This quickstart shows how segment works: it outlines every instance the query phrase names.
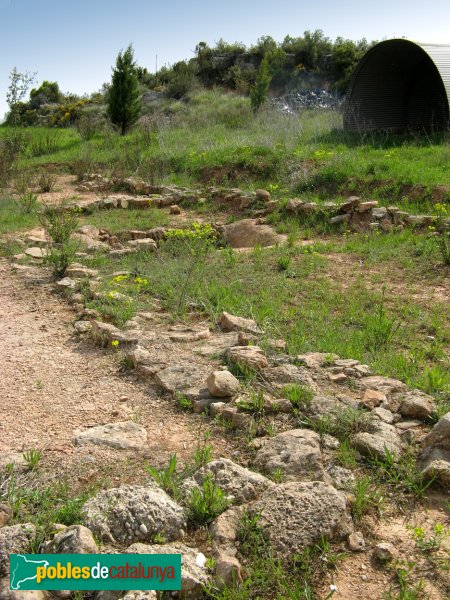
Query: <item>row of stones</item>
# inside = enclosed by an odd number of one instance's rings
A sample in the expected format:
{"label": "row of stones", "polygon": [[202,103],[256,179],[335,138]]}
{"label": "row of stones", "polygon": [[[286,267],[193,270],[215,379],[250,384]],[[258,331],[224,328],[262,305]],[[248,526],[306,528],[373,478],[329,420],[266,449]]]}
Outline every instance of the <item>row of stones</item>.
{"label": "row of stones", "polygon": [[[116,195],[79,206],[84,211],[89,212],[101,208],[144,208],[152,206],[161,207],[170,206],[174,213],[178,213],[176,205],[182,201],[206,202],[205,196],[224,203],[233,209],[244,210],[252,207],[256,208],[255,215],[260,216],[273,212],[278,208],[279,203],[271,198],[271,194],[266,190],[259,189],[254,192],[244,192],[238,188],[224,189],[212,187],[206,189],[204,193],[175,186],[155,186],[133,178],[114,183],[136,194],[149,193],[149,198]],[[328,216],[331,224],[345,223],[354,228],[370,227],[372,229],[389,229],[394,226],[428,227],[435,224],[441,219],[434,215],[412,215],[395,206],[379,206],[376,200],[362,201],[358,196],[352,196],[342,203],[328,202],[322,203],[310,202],[297,198],[290,199],[283,209],[289,214],[297,215],[312,215],[325,212]],[[112,184],[102,177],[103,190],[109,189]],[[446,227],[450,226],[450,217],[443,220]]]}

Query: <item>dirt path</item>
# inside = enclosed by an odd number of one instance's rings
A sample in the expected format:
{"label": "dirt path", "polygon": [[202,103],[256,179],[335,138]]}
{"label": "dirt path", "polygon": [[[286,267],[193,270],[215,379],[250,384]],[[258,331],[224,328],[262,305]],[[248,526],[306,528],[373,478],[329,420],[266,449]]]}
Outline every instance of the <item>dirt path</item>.
{"label": "dirt path", "polygon": [[[51,292],[42,269],[27,269],[15,275],[6,262],[0,262],[0,366],[0,454],[36,449],[43,451],[43,466],[83,481],[107,474],[116,484],[117,480],[135,481],[142,477],[144,460],[157,464],[166,462],[168,454],[176,452],[184,459],[191,455],[205,428],[199,417],[182,413],[165,397],[159,397],[134,378],[119,373],[117,360],[112,353],[95,348],[89,340],[80,340],[72,326],[74,315],[66,303]],[[101,424],[132,419],[144,426],[148,434],[147,445],[140,450],[119,450],[98,446],[77,446],[73,444],[74,431]],[[215,439],[216,456],[223,450],[224,441]]]}

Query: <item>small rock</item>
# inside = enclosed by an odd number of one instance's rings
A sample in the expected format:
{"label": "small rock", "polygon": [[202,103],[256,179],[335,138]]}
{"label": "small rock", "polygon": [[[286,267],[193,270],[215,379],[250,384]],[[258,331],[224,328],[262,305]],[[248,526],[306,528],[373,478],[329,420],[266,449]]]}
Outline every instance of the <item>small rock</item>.
{"label": "small rock", "polygon": [[362,406],[371,410],[387,400],[386,395],[378,390],[366,389],[361,403]]}
{"label": "small rock", "polygon": [[347,201],[341,204],[338,209],[340,213],[341,212],[347,213],[351,212],[357,208],[360,204],[360,198],[356,196],[350,196],[347,200]]}
{"label": "small rock", "polygon": [[74,328],[81,334],[90,332],[92,328],[92,325],[90,321],[78,321],[74,323]]}
{"label": "small rock", "polygon": [[175,205],[171,205],[169,209],[169,213],[175,215],[180,215],[182,211],[181,212],[181,208],[178,205],[174,204]]}
{"label": "small rock", "polygon": [[352,552],[359,552],[364,551],[365,547],[365,541],[363,536],[361,532],[357,531],[350,534],[347,539],[348,544],[349,548]]}
{"label": "small rock", "polygon": [[379,376],[372,376],[368,377],[364,377],[359,380],[358,384],[361,388],[365,390],[370,389],[378,391],[383,393],[387,396],[393,393],[407,391],[407,386],[403,382],[390,378]]}
{"label": "small rock", "polygon": [[72,289],[76,287],[76,282],[72,279],[68,277],[64,277],[64,278],[56,282],[56,286],[61,289]]}
{"label": "small rock", "polygon": [[374,551],[374,555],[376,559],[383,563],[389,562],[398,558],[399,554],[398,550],[396,549],[394,545],[388,542],[381,542],[376,545]]}
{"label": "small rock", "polygon": [[9,521],[10,520],[12,515],[12,511],[10,507],[6,504],[4,503],[0,503],[0,528],[6,526]]}
{"label": "small rock", "polygon": [[348,380],[347,375],[344,374],[346,373],[328,373],[328,377],[331,383],[342,383]]}
{"label": "small rock", "polygon": [[255,195],[257,200],[265,202],[269,202],[271,198],[271,194],[267,191],[262,189],[259,189],[255,190]]}
{"label": "small rock", "polygon": [[207,382],[207,386],[212,396],[219,397],[231,397],[236,395],[240,390],[240,381],[228,371],[213,371],[208,377]]}
{"label": "small rock", "polygon": [[399,408],[398,411],[402,416],[415,418],[423,420],[427,420],[436,408],[436,404],[434,398],[418,390],[413,390],[404,395]]}
{"label": "small rock", "polygon": [[242,578],[241,565],[237,558],[233,556],[224,555],[220,555],[216,563],[215,578],[219,588],[226,587],[231,587],[242,582]]}

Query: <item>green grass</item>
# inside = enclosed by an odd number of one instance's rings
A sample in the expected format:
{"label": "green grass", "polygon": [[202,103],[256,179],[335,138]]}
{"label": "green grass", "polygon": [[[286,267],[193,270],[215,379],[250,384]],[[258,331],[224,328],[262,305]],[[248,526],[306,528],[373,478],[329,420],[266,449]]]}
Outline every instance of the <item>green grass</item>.
{"label": "green grass", "polygon": [[[138,174],[150,181],[190,184],[213,182],[238,184],[250,188],[271,184],[277,196],[298,194],[315,199],[340,198],[354,192],[365,198],[376,198],[383,204],[397,203],[408,211],[432,211],[435,201],[450,201],[450,176],[447,166],[450,159],[449,133],[426,136],[351,135],[342,131],[342,116],[334,111],[304,111],[298,116],[280,114],[269,106],[254,116],[249,99],[217,90],[205,90],[192,93],[188,102],[165,100],[153,111],[150,127],[135,130],[123,137],[108,131],[96,134],[90,141],[84,141],[75,129],[48,130],[41,128],[27,128],[24,132],[26,150],[21,164],[34,167],[48,163],[77,172],[105,170],[109,174]],[[0,128],[0,135],[9,133],[7,128]]]}
{"label": "green grass", "polygon": [[9,198],[0,198],[0,234],[4,234],[30,229],[40,224],[36,213],[25,213],[16,202]]}
{"label": "green grass", "polygon": [[144,210],[136,209],[118,210],[100,210],[84,217],[80,218],[80,225],[88,223],[100,229],[105,229],[112,233],[116,233],[120,231],[133,229],[145,230],[157,227],[167,226],[169,222],[168,213],[152,207]]}
{"label": "green grass", "polygon": [[[257,249],[247,254],[237,254],[231,262],[228,251],[217,249],[210,252],[205,262],[200,264],[188,283],[183,309],[185,313],[194,306],[214,320],[225,310],[233,314],[254,318],[271,337],[286,339],[289,352],[293,355],[309,351],[333,352],[345,358],[353,358],[370,365],[376,373],[396,377],[433,394],[448,394],[450,383],[448,372],[448,348],[450,344],[449,307],[445,300],[421,301],[412,297],[412,289],[397,291],[396,280],[403,286],[412,286],[418,273],[436,286],[446,277],[439,263],[438,251],[422,236],[416,236],[422,241],[402,233],[404,262],[396,265],[398,253],[389,255],[387,250],[382,264],[385,271],[372,274],[359,267],[352,268],[352,277],[336,273],[334,260],[319,252],[303,253],[302,248],[293,249],[289,271],[280,271],[278,266],[279,250]],[[158,255],[143,252],[112,261],[103,257],[89,261],[105,275],[102,291],[116,290],[130,296],[135,310],[147,309],[156,297],[169,312],[179,311],[180,289],[193,262],[187,252],[174,254],[168,244],[163,244]],[[361,253],[376,255],[386,242],[376,236],[373,248],[363,234],[352,238],[352,250],[361,240]],[[148,285],[139,287],[130,280],[119,282],[111,281],[110,273],[120,270],[129,271],[147,279]],[[416,255],[417,244],[427,247],[427,252]],[[394,244],[394,234],[389,234],[390,244]]]}

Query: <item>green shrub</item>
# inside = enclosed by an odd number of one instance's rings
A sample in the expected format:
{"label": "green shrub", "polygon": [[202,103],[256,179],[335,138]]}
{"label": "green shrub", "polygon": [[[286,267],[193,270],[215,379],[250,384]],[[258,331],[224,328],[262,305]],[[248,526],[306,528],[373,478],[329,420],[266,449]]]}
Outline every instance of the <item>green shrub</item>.
{"label": "green shrub", "polygon": [[177,454],[170,455],[168,466],[162,469],[157,469],[150,465],[146,465],[146,469],[147,471],[159,486],[175,499],[179,498],[180,494],[179,490],[180,476],[177,472]]}
{"label": "green shrub", "polygon": [[16,202],[22,212],[26,214],[32,214],[37,211],[38,203],[38,199],[37,195],[30,191],[28,191],[19,197]]}
{"label": "green shrub", "polygon": [[209,473],[205,478],[201,487],[195,487],[192,491],[188,500],[188,509],[191,522],[198,525],[206,525],[210,523],[228,507],[230,503],[221,489],[214,483]]}

